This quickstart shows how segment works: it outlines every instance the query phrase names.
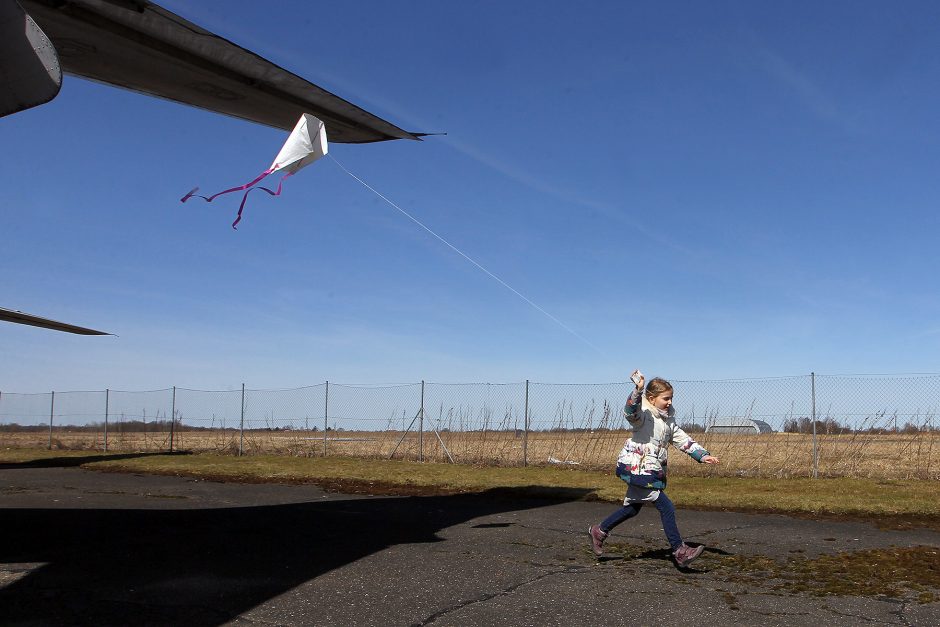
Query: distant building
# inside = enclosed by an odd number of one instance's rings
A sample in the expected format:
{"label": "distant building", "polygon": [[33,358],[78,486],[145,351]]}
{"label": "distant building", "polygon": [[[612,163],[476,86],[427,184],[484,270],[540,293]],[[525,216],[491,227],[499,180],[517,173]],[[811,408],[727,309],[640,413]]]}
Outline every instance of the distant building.
{"label": "distant building", "polygon": [[706,427],[706,433],[723,433],[752,434],[773,433],[774,429],[766,422],[759,420],[747,418],[736,418],[717,418],[711,421]]}

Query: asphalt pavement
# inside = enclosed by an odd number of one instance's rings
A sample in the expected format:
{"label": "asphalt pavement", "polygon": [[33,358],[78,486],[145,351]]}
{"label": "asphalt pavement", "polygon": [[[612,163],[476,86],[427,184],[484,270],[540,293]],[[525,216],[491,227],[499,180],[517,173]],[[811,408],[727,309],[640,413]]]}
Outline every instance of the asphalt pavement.
{"label": "asphalt pavement", "polygon": [[781,564],[797,555],[801,560],[885,547],[940,546],[940,534],[927,530],[883,531],[870,524],[733,513],[678,510],[678,523],[687,542],[705,544],[706,552],[687,570],[671,563],[656,511],[651,506],[613,531],[607,555],[598,560],[589,549],[586,528],[611,512],[615,505],[582,501],[577,490],[549,501],[521,497],[509,490],[480,495],[388,497],[328,493],[314,486],[219,483],[186,478],[92,472],[51,462],[43,466],[0,464],[0,623],[7,625],[371,625],[499,626],[715,624],[810,625],[940,625],[940,602],[919,603],[915,595],[845,594],[822,596],[780,585],[779,574],[762,576],[748,566],[768,557]]}

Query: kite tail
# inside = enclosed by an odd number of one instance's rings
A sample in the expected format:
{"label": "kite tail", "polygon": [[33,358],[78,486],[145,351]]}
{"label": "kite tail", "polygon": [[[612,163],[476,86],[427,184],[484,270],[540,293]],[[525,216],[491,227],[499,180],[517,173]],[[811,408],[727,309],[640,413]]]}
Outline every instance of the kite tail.
{"label": "kite tail", "polygon": [[[233,229],[237,230],[237,225],[240,221],[242,217],[242,213],[249,193],[255,190],[262,190],[273,196],[279,196],[281,193],[284,180],[293,174],[289,172],[280,179],[276,192],[270,189],[262,186],[249,188],[244,194],[238,210],[237,216],[235,220],[232,224]],[[254,182],[255,183],[263,177],[261,177]]]}
{"label": "kite tail", "polygon": [[274,171],[275,166],[264,171],[252,181],[243,185],[224,190],[210,196],[204,196],[197,194],[199,188],[195,187],[179,200],[184,203],[192,197],[197,197],[211,203],[215,198],[228,193],[245,190],[242,200],[240,204],[236,219],[231,226],[237,230],[236,226],[241,219],[243,210],[249,193],[255,189],[260,189],[273,196],[280,196],[284,179],[285,179],[293,173],[288,173],[283,176],[280,181],[276,191],[263,187],[253,187],[258,183]]}
{"label": "kite tail", "polygon": [[208,202],[210,202],[219,196],[229,193],[248,189],[252,187],[274,171],[274,169],[270,168],[262,173],[252,181],[243,185],[224,190],[208,197],[196,194],[199,189],[198,186],[194,188],[179,200],[184,203],[188,200],[193,197],[201,198]]}

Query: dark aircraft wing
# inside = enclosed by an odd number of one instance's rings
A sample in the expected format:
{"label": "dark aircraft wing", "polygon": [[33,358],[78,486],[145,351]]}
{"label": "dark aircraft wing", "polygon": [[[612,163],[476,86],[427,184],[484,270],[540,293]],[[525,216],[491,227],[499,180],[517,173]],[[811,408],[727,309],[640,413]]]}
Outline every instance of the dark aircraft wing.
{"label": "dark aircraft wing", "polygon": [[[54,44],[63,72],[290,131],[303,113],[311,113],[325,122],[330,142],[361,143],[398,139],[418,139],[422,134],[407,132],[251,52],[178,16],[154,3],[143,0],[18,0],[28,15]],[[0,37],[0,64],[5,65],[14,46],[23,47],[16,38]]]}
{"label": "dark aircraft wing", "polygon": [[48,38],[22,7],[12,0],[0,0],[0,116],[26,109],[48,102],[58,94],[61,86],[62,74],[56,51]]}
{"label": "dark aircraft wing", "polygon": [[0,308],[0,321],[5,321],[78,334],[85,335],[113,335],[105,332],[69,324],[18,311]]}

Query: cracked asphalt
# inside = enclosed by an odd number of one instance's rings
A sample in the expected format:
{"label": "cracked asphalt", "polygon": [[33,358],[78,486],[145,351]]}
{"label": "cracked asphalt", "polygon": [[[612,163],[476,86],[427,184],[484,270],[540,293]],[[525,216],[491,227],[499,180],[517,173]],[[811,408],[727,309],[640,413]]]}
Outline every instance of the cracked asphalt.
{"label": "cracked asphalt", "polygon": [[586,527],[606,516],[615,505],[580,501],[518,499],[507,494],[396,497],[335,495],[313,486],[227,484],[172,477],[96,473],[75,468],[0,466],[0,503],[4,530],[0,551],[0,622],[7,625],[481,625],[702,624],[825,625],[940,625],[940,603],[918,603],[914,598],[827,596],[782,592],[772,582],[740,577],[728,565],[726,556],[812,557],[844,551],[922,545],[940,547],[940,534],[926,530],[882,531],[866,523],[817,521],[776,516],[678,510],[678,521],[686,541],[706,544],[706,553],[688,570],[679,570],[669,561],[657,514],[651,507],[613,531],[608,554],[597,560],[588,548]]}

